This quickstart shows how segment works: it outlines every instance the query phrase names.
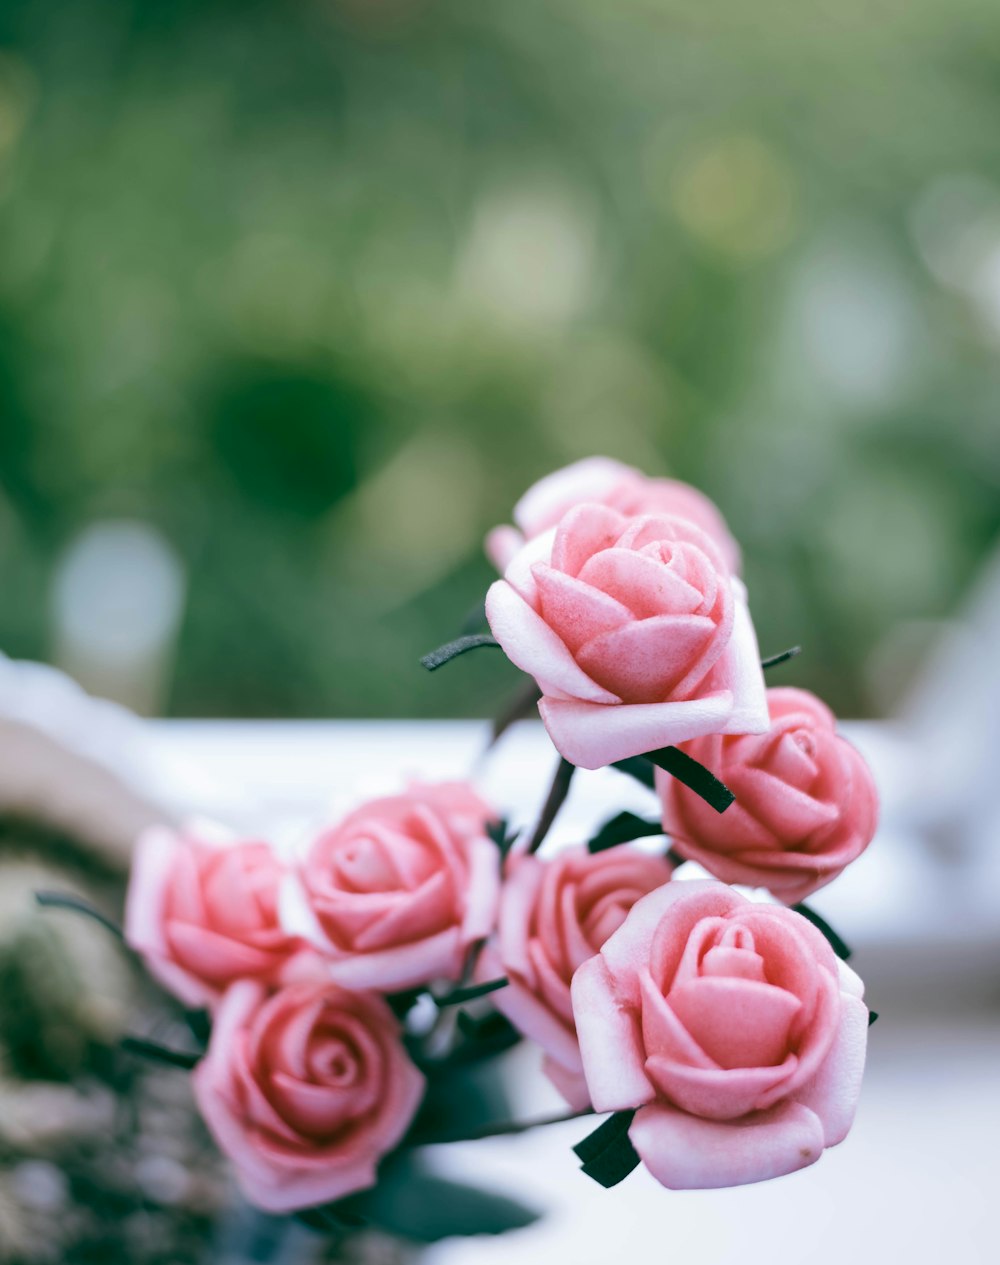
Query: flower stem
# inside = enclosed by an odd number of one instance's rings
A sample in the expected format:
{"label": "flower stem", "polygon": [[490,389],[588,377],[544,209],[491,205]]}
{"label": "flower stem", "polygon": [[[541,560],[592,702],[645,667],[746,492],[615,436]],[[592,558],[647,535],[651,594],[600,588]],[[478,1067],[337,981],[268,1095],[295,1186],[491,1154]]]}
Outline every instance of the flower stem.
{"label": "flower stem", "polygon": [[479,1140],[491,1137],[517,1135],[539,1127],[567,1122],[594,1115],[596,1111],[591,1107],[579,1111],[556,1114],[524,1121],[509,1121],[485,1126],[463,1133],[411,1138],[411,1145],[432,1145]]}
{"label": "flower stem", "polygon": [[561,756],[551,786],[533,835],[526,851],[531,854],[537,851],[545,839],[555,819],[567,796],[576,766]]}

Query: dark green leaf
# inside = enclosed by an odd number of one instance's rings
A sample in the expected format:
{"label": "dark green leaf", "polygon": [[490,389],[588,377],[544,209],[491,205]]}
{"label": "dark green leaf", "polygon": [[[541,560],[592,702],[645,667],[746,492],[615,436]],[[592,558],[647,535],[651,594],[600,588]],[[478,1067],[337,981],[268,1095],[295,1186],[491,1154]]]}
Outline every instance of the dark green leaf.
{"label": "dark green leaf", "polygon": [[493,1010],[482,1016],[475,1016],[465,1010],[459,1010],[457,1017],[457,1028],[465,1039],[449,1056],[450,1060],[464,1061],[498,1053],[510,1048],[521,1040],[521,1035],[505,1016]]}
{"label": "dark green leaf", "polygon": [[734,802],[735,795],[705,767],[677,747],[667,747],[645,753],[646,758],[676,778],[721,814]]}
{"label": "dark green leaf", "polygon": [[626,810],[606,822],[588,844],[589,852],[596,853],[639,838],[664,834],[662,823],[658,820],[646,820]]}
{"label": "dark green leaf", "polygon": [[432,1243],[448,1237],[487,1234],[495,1235],[526,1227],[538,1219],[539,1213],[508,1197],[429,1174],[413,1157],[401,1157],[384,1167],[377,1186],[349,1200],[350,1210],[388,1233],[418,1243]]}
{"label": "dark green leaf", "polygon": [[206,1045],[210,1039],[212,1026],[210,1013],[203,1009],[186,1009],[184,1013],[185,1019],[192,1034],[201,1045]]}
{"label": "dark green leaf", "polygon": [[611,766],[631,777],[650,790],[655,790],[655,778],[654,769],[648,758],[644,756],[636,756],[627,758],[616,762]]}
{"label": "dark green leaf", "polygon": [[615,1113],[573,1148],[582,1162],[582,1171],[605,1188],[616,1186],[636,1168],[640,1161],[627,1133],[635,1114],[634,1109]]}
{"label": "dark green leaf", "polygon": [[202,1056],[201,1054],[172,1049],[151,1041],[132,1036],[126,1036],[121,1039],[120,1045],[125,1052],[154,1061],[189,1070],[196,1066]]}
{"label": "dark green leaf", "polygon": [[499,850],[502,858],[506,857],[520,836],[520,831],[509,832],[509,820],[505,818],[498,821],[487,823],[486,832],[489,838],[495,843]]}
{"label": "dark green leaf", "polygon": [[503,1083],[491,1063],[471,1061],[459,1063],[448,1057],[438,1061],[426,1062],[421,1065],[427,1079],[426,1094],[407,1135],[406,1146],[422,1144],[426,1140],[470,1134],[497,1121],[511,1118],[511,1106]]}
{"label": "dark green leaf", "polygon": [[873,1010],[869,1010],[868,1026],[870,1027],[878,1020],[879,1016],[879,1012]]}
{"label": "dark green leaf", "polygon": [[827,940],[836,955],[842,960],[847,961],[852,955],[852,951],[842,938],[838,934],[816,911],[802,903],[792,906],[793,910],[808,920],[812,925],[816,927]]}
{"label": "dark green leaf", "polygon": [[464,1003],[485,996],[508,986],[509,981],[505,976],[483,983],[457,988],[446,994],[433,999],[440,1008]]}
{"label": "dark green leaf", "polygon": [[589,1134],[572,1148],[574,1152],[583,1163],[587,1163],[596,1158],[613,1142],[629,1129],[635,1114],[635,1110],[622,1110],[611,1115]]}

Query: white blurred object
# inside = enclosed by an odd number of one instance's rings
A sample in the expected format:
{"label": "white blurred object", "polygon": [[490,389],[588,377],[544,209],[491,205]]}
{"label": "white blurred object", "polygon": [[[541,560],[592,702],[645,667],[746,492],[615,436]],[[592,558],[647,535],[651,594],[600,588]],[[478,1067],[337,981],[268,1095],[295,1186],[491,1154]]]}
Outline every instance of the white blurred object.
{"label": "white blurred object", "polygon": [[169,542],[151,526],[130,519],[92,523],[72,542],[57,568],[53,591],[55,661],[88,689],[124,704],[147,715],[158,710],[165,693],[184,602],[185,582],[183,567]]}
{"label": "white blurred object", "polygon": [[95,846],[112,862],[123,863],[139,829],[153,822],[176,819],[197,807],[223,815],[236,810],[241,801],[198,771],[154,745],[148,724],[117,704],[93,698],[65,674],[47,665],[13,661],[0,654],[0,814],[48,825]]}
{"label": "white blurred object", "polygon": [[1000,658],[996,653],[1000,637],[1000,547],[984,567],[960,616],[941,636],[903,706],[900,722],[913,750],[910,782],[900,811],[918,832],[946,846],[953,855],[973,862],[999,856],[1000,804],[997,797],[997,770],[1000,759]]}

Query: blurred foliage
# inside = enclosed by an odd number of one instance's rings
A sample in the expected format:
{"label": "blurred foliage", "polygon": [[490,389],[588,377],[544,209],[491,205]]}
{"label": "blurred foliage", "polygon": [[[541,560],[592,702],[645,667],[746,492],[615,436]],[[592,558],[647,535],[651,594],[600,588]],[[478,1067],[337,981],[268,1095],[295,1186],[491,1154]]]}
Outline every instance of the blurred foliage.
{"label": "blurred foliage", "polygon": [[765,653],[799,640],[808,648],[792,673],[845,712],[871,712],[883,703],[873,665],[891,660],[898,629],[951,611],[1000,522],[1000,150],[1000,9],[981,0],[700,3],[690,0],[196,0],[4,0],[0,12],[0,647],[17,656],[51,655],[50,592],[58,558],[90,522],[135,517],[160,530],[186,564],[189,591],[167,709],[177,714],[385,715],[476,714],[499,703],[514,674],[493,656],[472,657],[429,679],[416,665],[420,653],[453,635],[491,577],[479,540],[545,470],[596,451],[695,481],[719,501],[745,547],[752,602]]}

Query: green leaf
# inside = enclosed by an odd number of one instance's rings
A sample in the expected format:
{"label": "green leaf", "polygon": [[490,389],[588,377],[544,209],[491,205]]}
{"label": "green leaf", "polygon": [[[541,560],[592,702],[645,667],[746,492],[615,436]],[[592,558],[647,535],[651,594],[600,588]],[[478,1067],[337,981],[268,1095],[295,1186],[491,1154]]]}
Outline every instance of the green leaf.
{"label": "green leaf", "polygon": [[414,1157],[399,1157],[385,1164],[377,1186],[347,1201],[351,1213],[359,1215],[388,1233],[418,1243],[433,1243],[448,1237],[486,1234],[495,1235],[526,1227],[538,1220],[539,1213],[509,1197],[429,1174]]}
{"label": "green leaf", "polygon": [[177,1050],[163,1046],[155,1042],[129,1035],[122,1037],[120,1044],[123,1051],[142,1058],[189,1070],[195,1067],[203,1056],[198,1053]]}
{"label": "green leaf", "polygon": [[655,776],[653,767],[648,758],[644,756],[636,756],[617,761],[611,766],[621,772],[631,777],[649,790],[655,790]]}
{"label": "green leaf", "polygon": [[443,1008],[472,1001],[508,986],[509,982],[505,975],[496,979],[479,984],[474,984],[453,989],[449,993],[439,996],[434,996],[434,1000],[439,1007]]}
{"label": "green leaf", "polygon": [[591,853],[596,853],[642,837],[649,837],[664,834],[661,821],[645,819],[625,810],[605,823],[588,844],[588,848]]}
{"label": "green leaf", "polygon": [[495,843],[499,850],[502,858],[506,857],[520,836],[521,830],[510,832],[508,818],[503,818],[497,821],[489,822],[486,827],[487,836]]}
{"label": "green leaf", "polygon": [[736,800],[734,794],[704,766],[678,748],[670,746],[645,753],[646,758],[676,778],[721,814]]}
{"label": "green leaf", "polygon": [[852,950],[833,928],[814,910],[803,903],[792,905],[792,909],[808,920],[812,925],[816,927],[827,940],[837,957],[845,961],[849,960],[852,955]]}
{"label": "green leaf", "polygon": [[495,1121],[510,1118],[511,1106],[503,1084],[492,1064],[472,1061],[461,1062],[449,1056],[436,1062],[430,1061],[420,1064],[428,1080],[425,1096],[407,1135],[407,1145],[423,1139],[466,1134]]}
{"label": "green leaf", "polygon": [[482,1016],[474,1016],[465,1010],[460,1010],[457,1016],[457,1028],[465,1039],[457,1044],[448,1057],[448,1062],[452,1064],[470,1063],[499,1054],[519,1043],[522,1036],[504,1015],[492,1010]]}
{"label": "green leaf", "polygon": [[635,1114],[634,1109],[614,1113],[594,1131],[572,1148],[582,1162],[582,1171],[605,1188],[610,1188],[618,1184],[638,1166],[640,1160],[627,1134]]}

